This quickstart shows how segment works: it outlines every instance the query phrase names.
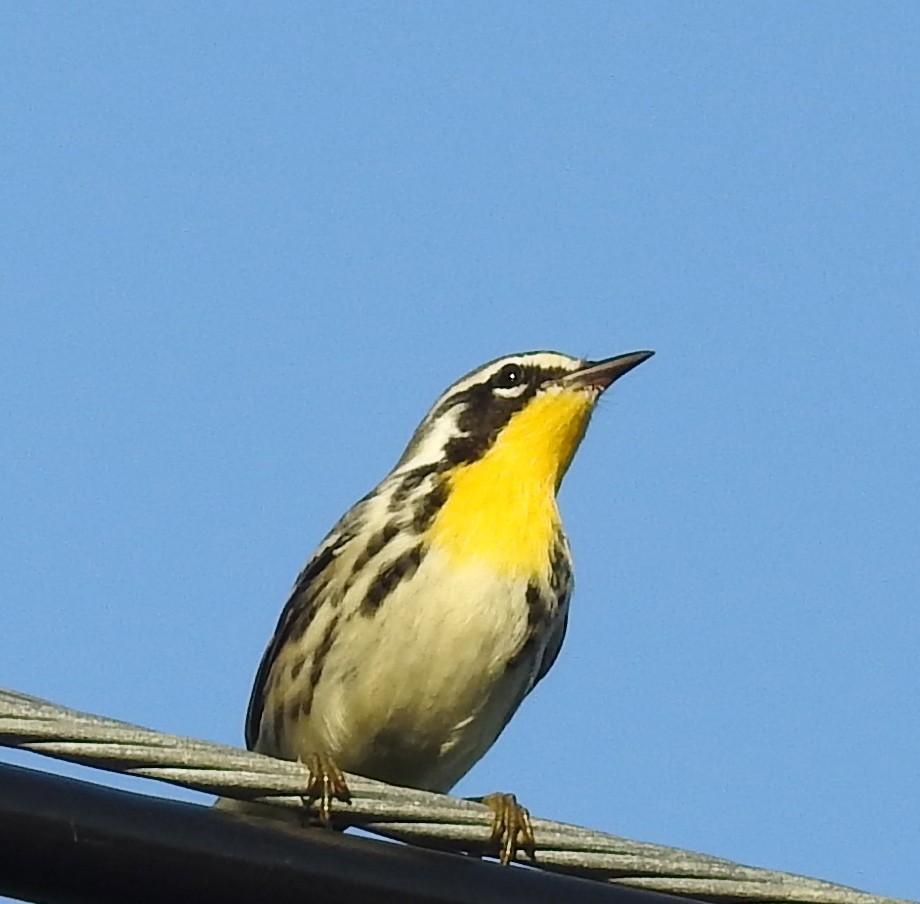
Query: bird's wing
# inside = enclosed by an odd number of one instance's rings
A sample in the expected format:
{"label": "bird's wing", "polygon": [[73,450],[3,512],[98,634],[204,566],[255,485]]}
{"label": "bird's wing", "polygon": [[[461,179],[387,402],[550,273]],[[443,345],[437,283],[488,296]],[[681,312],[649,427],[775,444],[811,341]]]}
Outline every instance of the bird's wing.
{"label": "bird's wing", "polygon": [[286,642],[293,631],[301,632],[306,630],[315,613],[317,594],[310,591],[325,586],[325,573],[333,564],[337,553],[353,538],[348,533],[333,531],[303,569],[282,612],[273,635],[262,657],[255,679],[248,707],[245,725],[245,737],[247,748],[254,749],[259,737],[269,676],[279,650]]}
{"label": "bird's wing", "polygon": [[560,607],[556,618],[550,629],[549,637],[538,666],[533,680],[528,689],[527,694],[531,691],[549,671],[558,657],[564,638],[567,626],[568,614],[569,592],[560,602]]}
{"label": "bird's wing", "polygon": [[556,601],[556,606],[551,612],[549,625],[544,621],[533,625],[531,630],[537,632],[547,632],[548,636],[540,660],[534,673],[534,677],[527,691],[528,694],[549,671],[558,657],[566,632],[570,599],[574,588],[574,577],[571,565],[571,554],[567,539],[561,531],[555,544],[552,559],[550,589]]}

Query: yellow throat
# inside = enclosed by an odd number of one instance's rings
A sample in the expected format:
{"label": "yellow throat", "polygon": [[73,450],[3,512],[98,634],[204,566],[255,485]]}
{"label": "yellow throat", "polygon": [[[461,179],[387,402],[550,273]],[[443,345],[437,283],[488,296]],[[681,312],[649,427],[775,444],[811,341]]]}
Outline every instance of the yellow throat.
{"label": "yellow throat", "polygon": [[530,577],[548,572],[554,541],[560,522],[555,493],[584,434],[595,400],[594,394],[578,389],[557,387],[539,394],[512,416],[486,454],[475,462],[457,467],[448,477],[448,495],[431,528],[431,540],[457,562],[483,561],[504,576]]}

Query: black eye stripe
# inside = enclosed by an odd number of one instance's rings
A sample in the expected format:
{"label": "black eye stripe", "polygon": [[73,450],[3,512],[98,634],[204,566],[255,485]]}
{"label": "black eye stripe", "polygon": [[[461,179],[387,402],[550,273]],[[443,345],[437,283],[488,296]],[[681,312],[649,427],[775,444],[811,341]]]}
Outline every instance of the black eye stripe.
{"label": "black eye stripe", "polygon": [[494,376],[490,382],[493,387],[501,389],[510,389],[520,385],[525,382],[527,375],[523,366],[515,363],[510,363],[503,366]]}
{"label": "black eye stripe", "polygon": [[534,382],[517,384],[521,391],[511,395],[501,391],[502,387],[494,386],[491,380],[466,391],[457,421],[458,434],[447,443],[444,452],[446,461],[451,465],[475,461],[489,448],[499,433],[515,413],[525,407],[537,390],[538,384]]}
{"label": "black eye stripe", "polygon": [[[456,464],[474,461],[487,451],[498,434],[515,412],[526,406],[529,401],[547,382],[561,378],[576,369],[578,362],[573,359],[572,366],[544,365],[526,360],[506,361],[497,371],[490,367],[481,370],[491,370],[491,374],[477,372],[462,379],[457,386],[445,393],[419,426],[398,463],[397,467],[410,461],[419,448],[431,435],[436,425],[452,411],[456,412],[455,435],[448,439],[443,449],[443,458],[425,466],[435,472]],[[499,385],[499,379],[510,379],[508,368],[517,368],[523,378],[511,385]]]}

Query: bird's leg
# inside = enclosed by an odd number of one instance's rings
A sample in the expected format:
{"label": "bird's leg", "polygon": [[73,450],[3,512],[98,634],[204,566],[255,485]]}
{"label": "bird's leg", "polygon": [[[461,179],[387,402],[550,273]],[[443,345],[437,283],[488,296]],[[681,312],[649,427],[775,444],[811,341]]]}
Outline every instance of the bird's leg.
{"label": "bird's leg", "polygon": [[477,799],[492,810],[493,816],[490,844],[497,847],[500,861],[503,865],[508,865],[515,859],[519,850],[524,852],[531,860],[535,860],[535,840],[529,811],[518,803],[514,794],[497,792]]}
{"label": "bird's leg", "polygon": [[319,819],[326,827],[331,827],[332,800],[335,799],[350,804],[351,795],[343,774],[331,756],[325,752],[310,753],[303,762],[309,769],[310,779],[303,796],[304,804],[311,806],[317,804]]}

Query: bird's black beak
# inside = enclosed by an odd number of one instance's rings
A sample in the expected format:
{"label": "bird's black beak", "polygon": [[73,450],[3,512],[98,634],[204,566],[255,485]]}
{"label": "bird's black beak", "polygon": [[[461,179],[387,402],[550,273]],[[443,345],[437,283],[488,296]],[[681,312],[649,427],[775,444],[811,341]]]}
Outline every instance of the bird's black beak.
{"label": "bird's black beak", "polygon": [[586,363],[584,367],[564,378],[564,384],[571,386],[591,386],[600,391],[604,391],[616,380],[651,357],[655,353],[650,350],[643,350],[623,354],[599,361]]}

